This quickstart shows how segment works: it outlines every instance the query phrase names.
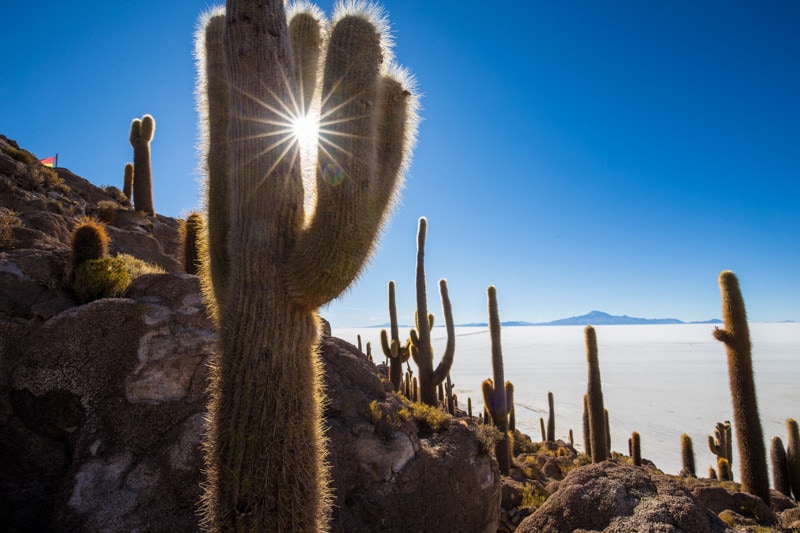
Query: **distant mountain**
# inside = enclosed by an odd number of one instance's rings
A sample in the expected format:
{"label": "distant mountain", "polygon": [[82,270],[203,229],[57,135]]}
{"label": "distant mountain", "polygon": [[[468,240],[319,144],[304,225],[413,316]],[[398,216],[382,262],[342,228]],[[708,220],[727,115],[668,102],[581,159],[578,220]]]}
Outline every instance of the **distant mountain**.
{"label": "distant mountain", "polygon": [[[675,318],[651,319],[632,317],[625,315],[619,316],[606,313],[601,311],[594,310],[584,315],[577,316],[546,322],[540,322],[536,323],[521,321],[515,321],[501,322],[501,326],[536,326],[585,325],[629,325],[652,324],[688,324]],[[693,322],[687,322],[690,324],[716,324],[722,321],[718,319],[712,319],[707,321]],[[487,327],[487,323],[471,323],[458,325],[460,327]]]}

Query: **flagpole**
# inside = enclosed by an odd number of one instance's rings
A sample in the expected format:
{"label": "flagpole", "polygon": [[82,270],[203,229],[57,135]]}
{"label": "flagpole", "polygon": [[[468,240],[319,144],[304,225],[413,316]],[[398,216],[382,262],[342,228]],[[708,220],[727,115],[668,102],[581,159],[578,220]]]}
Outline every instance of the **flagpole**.
{"label": "flagpole", "polygon": [[58,153],[56,153],[55,157],[55,161],[54,168],[57,168],[58,166]]}

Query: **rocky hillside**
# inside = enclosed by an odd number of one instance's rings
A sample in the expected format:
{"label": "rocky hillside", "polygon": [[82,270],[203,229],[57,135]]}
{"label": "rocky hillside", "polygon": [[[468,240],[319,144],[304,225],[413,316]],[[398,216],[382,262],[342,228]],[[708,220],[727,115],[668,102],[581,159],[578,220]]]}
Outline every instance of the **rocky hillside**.
{"label": "rocky hillside", "polygon": [[[101,190],[66,169],[46,169],[10,139],[0,135],[0,458],[0,514],[3,531],[115,531],[170,532],[199,530],[197,504],[203,479],[200,446],[204,427],[206,363],[215,343],[215,331],[205,312],[197,276],[182,273],[177,257],[179,220],[135,213],[117,189]],[[536,442],[517,432],[514,436],[514,463],[508,477],[501,476],[491,452],[493,433],[459,409],[454,416],[420,408],[394,392],[383,364],[376,364],[348,341],[322,336],[321,351],[330,401],[325,411],[335,502],[331,531],[360,532],[630,531],[703,532],[763,530],[786,531],[800,527],[800,511],[793,501],[774,492],[772,507],[739,491],[735,484],[663,475],[652,463],[637,468],[623,455],[593,466],[567,442]],[[110,253],[139,260],[123,296],[78,303],[70,283],[70,234],[77,220],[85,215],[104,221],[110,238]]]}

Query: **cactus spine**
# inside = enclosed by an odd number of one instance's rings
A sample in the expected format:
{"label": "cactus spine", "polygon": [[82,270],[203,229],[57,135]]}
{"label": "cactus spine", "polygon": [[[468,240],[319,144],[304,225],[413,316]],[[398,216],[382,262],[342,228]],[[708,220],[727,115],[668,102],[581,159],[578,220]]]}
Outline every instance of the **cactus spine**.
{"label": "cactus spine", "polygon": [[[321,323],[316,310],[342,292],[357,276],[371,252],[408,159],[413,138],[414,100],[397,81],[382,72],[381,62],[388,54],[374,23],[365,13],[341,12],[330,33],[321,88],[303,76],[302,88],[328,97],[322,105],[326,136],[317,154],[316,201],[313,216],[305,217],[302,173],[297,145],[288,134],[287,114],[301,97],[295,90],[302,85],[293,75],[298,62],[309,56],[293,50],[292,43],[313,44],[322,33],[321,21],[315,19],[302,35],[290,33],[282,1],[229,0],[225,13],[223,38],[197,48],[222,46],[223,80],[231,90],[220,102],[207,90],[204,116],[215,123],[215,111],[232,109],[225,120],[228,186],[229,202],[220,211],[208,204],[209,227],[228,227],[219,239],[209,232],[209,267],[214,278],[215,246],[225,247],[227,273],[206,293],[217,314],[220,347],[212,360],[208,432],[204,443],[208,478],[204,498],[205,525],[220,531],[326,531],[331,499],[321,423],[322,388],[317,347]],[[316,72],[316,65],[299,71]]]}
{"label": "cactus spine", "polygon": [[770,503],[769,482],[766,459],[766,453],[757,404],[751,357],[751,347],[744,303],[735,274],[730,271],[723,271],[719,276],[719,284],[721,292],[724,329],[714,329],[714,337],[726,345],[729,376],[738,451],[740,456],[740,477],[743,490],[761,498],[766,504]]}
{"label": "cactus spine", "polygon": [[587,351],[588,379],[587,384],[588,410],[592,462],[602,462],[608,458],[608,448],[606,426],[607,428],[607,416],[603,404],[596,335],[595,329],[591,326],[585,326],[585,340]]}
{"label": "cactus spine", "polygon": [[554,403],[554,398],[552,392],[548,392],[548,411],[547,434],[547,441],[555,442],[555,426]]}
{"label": "cactus spine", "polygon": [[681,474],[692,477],[696,477],[696,470],[692,439],[689,435],[684,433],[680,436],[681,453],[683,469]]}
{"label": "cactus spine", "polygon": [[510,442],[508,436],[508,416],[510,408],[505,387],[500,323],[497,303],[496,290],[495,286],[489,286],[487,290],[489,322],[491,345],[493,377],[485,380],[482,386],[485,406],[490,415],[493,423],[501,433],[501,438],[495,445],[495,454],[501,474],[508,475],[510,468]]}
{"label": "cactus spine", "polygon": [[147,114],[140,119],[135,119],[131,122],[129,141],[134,150],[134,161],[133,204],[136,211],[143,212],[151,216],[155,216],[153,204],[150,146],[155,130],[155,121],[151,115]]}
{"label": "cactus spine", "polygon": [[786,420],[786,425],[788,436],[786,453],[787,457],[787,464],[791,489],[795,500],[800,500],[800,432],[798,428],[798,424],[796,420],[790,418]]}
{"label": "cactus spine", "polygon": [[127,163],[124,168],[123,187],[123,193],[127,199],[127,203],[131,203],[132,196],[132,192],[134,173],[134,167],[132,163]]}
{"label": "cactus spine", "polygon": [[780,437],[776,435],[772,437],[770,445],[770,457],[772,465],[772,472],[773,488],[778,491],[787,496],[791,496],[791,487],[786,450]]}
{"label": "cactus spine", "polygon": [[455,333],[451,306],[448,293],[446,280],[440,279],[439,285],[447,335],[447,342],[442,359],[436,369],[433,368],[433,350],[431,342],[430,331],[433,326],[433,314],[428,314],[424,262],[425,245],[427,226],[427,220],[423,217],[419,219],[416,270],[416,297],[417,307],[415,315],[416,328],[410,332],[411,347],[411,355],[419,370],[418,376],[420,389],[420,396],[422,403],[433,406],[437,406],[436,387],[444,381],[452,366],[455,347]]}
{"label": "cactus spine", "polygon": [[390,380],[394,386],[395,390],[399,391],[403,377],[403,364],[407,362],[410,356],[409,339],[404,345],[400,346],[399,335],[399,329],[397,319],[395,292],[395,285],[394,281],[390,281],[388,285],[388,292],[391,340],[387,337],[387,333],[385,329],[381,329],[380,339],[382,349],[385,355],[390,361]]}

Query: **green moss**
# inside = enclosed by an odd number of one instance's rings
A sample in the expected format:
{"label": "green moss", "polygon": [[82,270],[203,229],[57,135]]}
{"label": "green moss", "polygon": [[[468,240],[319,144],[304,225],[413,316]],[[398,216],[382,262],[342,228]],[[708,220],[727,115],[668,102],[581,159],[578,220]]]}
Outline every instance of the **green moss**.
{"label": "green moss", "polygon": [[127,271],[131,282],[142,275],[151,274],[165,274],[166,272],[161,266],[144,261],[128,254],[119,254],[115,257],[124,262]]}
{"label": "green moss", "polygon": [[522,502],[518,508],[538,508],[548,499],[549,493],[542,489],[537,484],[529,483],[524,483],[522,490]]}
{"label": "green moss", "polygon": [[448,428],[452,417],[444,411],[436,407],[421,403],[413,403],[411,406],[412,417],[422,426],[426,427],[431,431],[435,433],[439,432]]}
{"label": "green moss", "polygon": [[501,440],[502,434],[500,430],[491,424],[479,424],[474,426],[470,426],[477,438],[479,442],[481,452],[486,455],[490,455],[493,453],[495,445]]}
{"label": "green moss", "polygon": [[123,296],[130,283],[131,279],[124,261],[115,257],[89,260],[85,261],[78,265],[74,272],[74,279],[73,288],[76,298],[82,303],[87,303],[97,299]]}

